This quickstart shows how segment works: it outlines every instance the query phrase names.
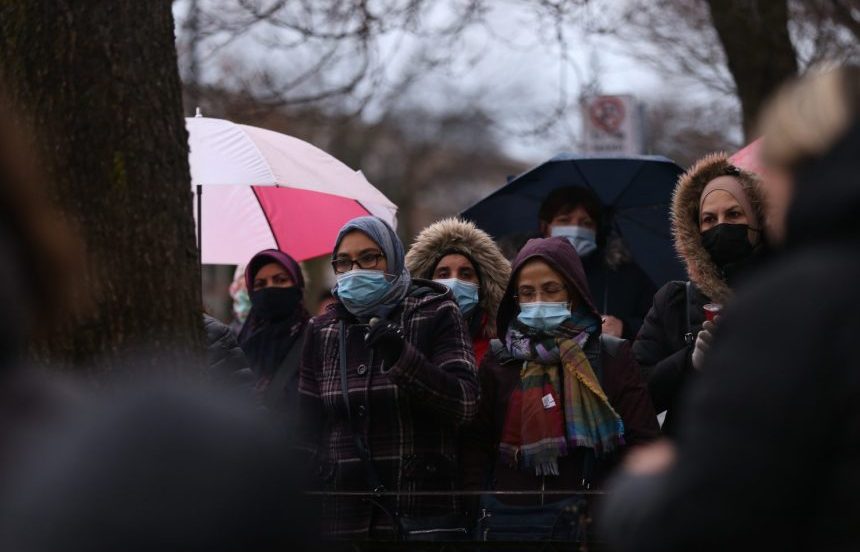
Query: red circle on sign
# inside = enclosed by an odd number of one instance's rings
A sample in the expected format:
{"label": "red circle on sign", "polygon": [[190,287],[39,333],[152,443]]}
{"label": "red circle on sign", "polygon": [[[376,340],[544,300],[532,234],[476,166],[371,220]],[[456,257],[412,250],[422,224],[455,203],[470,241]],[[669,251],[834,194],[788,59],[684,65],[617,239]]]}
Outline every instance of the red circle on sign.
{"label": "red circle on sign", "polygon": [[619,129],[624,121],[625,113],[625,106],[621,99],[616,97],[604,96],[595,99],[589,107],[589,116],[594,126],[609,133],[614,133]]}

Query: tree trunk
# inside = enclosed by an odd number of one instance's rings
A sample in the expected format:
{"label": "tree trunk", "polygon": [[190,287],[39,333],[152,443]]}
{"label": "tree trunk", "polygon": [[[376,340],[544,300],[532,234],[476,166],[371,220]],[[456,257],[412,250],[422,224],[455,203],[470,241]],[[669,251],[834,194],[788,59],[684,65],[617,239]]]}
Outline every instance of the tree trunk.
{"label": "tree trunk", "polygon": [[84,292],[91,298],[89,310],[69,317],[48,342],[37,346],[38,353],[63,364],[85,365],[97,372],[108,371],[132,354],[136,366],[174,372],[191,370],[202,350],[200,271],[193,222],[187,139],[183,116],[170,0],[112,0],[108,2],[81,2],[69,0],[13,0],[0,5],[0,72],[13,106],[32,129],[50,193],[79,233],[86,247],[88,272]]}
{"label": "tree trunk", "polygon": [[747,141],[752,139],[759,112],[770,95],[786,80],[797,74],[798,69],[796,52],[789,36],[788,25],[789,14],[786,0],[708,0],[714,26],[726,54],[728,67],[735,82],[742,109],[743,127]]}

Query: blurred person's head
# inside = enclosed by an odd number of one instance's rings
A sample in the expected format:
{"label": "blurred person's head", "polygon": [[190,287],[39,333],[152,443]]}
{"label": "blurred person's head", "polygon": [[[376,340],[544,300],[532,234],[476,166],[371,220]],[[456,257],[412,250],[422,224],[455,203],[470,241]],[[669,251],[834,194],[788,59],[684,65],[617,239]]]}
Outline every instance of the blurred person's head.
{"label": "blurred person's head", "polygon": [[[815,188],[816,182],[826,177],[841,178],[833,171],[840,171],[846,185],[856,186],[857,161],[860,156],[856,142],[860,112],[860,66],[846,66],[819,72],[813,72],[786,85],[780,90],[763,111],[760,123],[760,130],[763,137],[760,153],[765,169],[765,183],[768,199],[768,234],[775,242],[783,242],[787,236],[787,220],[793,210],[800,217],[804,207],[814,203],[822,210],[835,213],[859,207],[848,203],[839,194]],[[823,197],[811,198],[815,195],[830,194],[830,198]]]}
{"label": "blurred person's head", "polygon": [[603,218],[602,208],[598,198],[587,188],[571,186],[557,189],[551,192],[543,202],[539,210],[539,227],[541,236],[545,237],[558,236],[565,237],[576,249],[580,257],[588,256],[597,249],[601,237]]}
{"label": "blurred person's head", "polygon": [[20,552],[181,551],[276,551],[307,545],[314,513],[307,498],[300,495],[303,470],[290,454],[282,432],[271,427],[263,412],[250,402],[197,385],[191,388],[177,382],[134,381],[112,390],[111,396],[93,396],[86,404],[45,428],[4,476],[0,504],[0,549]]}

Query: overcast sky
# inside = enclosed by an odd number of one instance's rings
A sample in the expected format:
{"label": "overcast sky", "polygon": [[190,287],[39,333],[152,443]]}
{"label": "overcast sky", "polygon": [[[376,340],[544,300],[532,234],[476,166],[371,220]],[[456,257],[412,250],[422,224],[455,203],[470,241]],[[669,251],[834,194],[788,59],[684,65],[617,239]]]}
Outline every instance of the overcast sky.
{"label": "overcast sky", "polygon": [[[531,162],[537,162],[564,150],[571,151],[581,127],[575,103],[583,83],[598,73],[602,93],[633,94],[644,100],[659,94],[675,93],[653,69],[630,56],[630,47],[613,38],[583,32],[577,24],[564,26],[569,63],[563,62],[555,30],[549,21],[536,19],[535,14],[520,0],[500,0],[494,3],[483,25],[472,28],[462,36],[458,44],[433,44],[399,33],[386,36],[380,43],[380,56],[386,60],[387,81],[396,82],[396,76],[421,48],[449,49],[455,53],[445,68],[426,73],[401,102],[441,111],[460,105],[479,105],[488,111],[498,123],[498,133],[503,148],[510,155]],[[259,44],[259,37],[252,34],[211,55],[210,48],[217,41],[205,43],[202,53],[206,61],[203,75],[215,75],[219,67],[231,63],[251,72],[273,67],[283,67],[286,75],[296,67],[297,54],[280,55]],[[565,94],[569,108],[562,120],[550,129],[536,134],[530,133],[553,114]],[[174,4],[179,36],[187,8],[186,2],[179,1]],[[307,64],[313,61],[314,54],[308,51],[301,56]],[[441,11],[435,17],[446,19],[445,3],[440,1]],[[366,112],[371,118],[379,114],[372,108]]]}

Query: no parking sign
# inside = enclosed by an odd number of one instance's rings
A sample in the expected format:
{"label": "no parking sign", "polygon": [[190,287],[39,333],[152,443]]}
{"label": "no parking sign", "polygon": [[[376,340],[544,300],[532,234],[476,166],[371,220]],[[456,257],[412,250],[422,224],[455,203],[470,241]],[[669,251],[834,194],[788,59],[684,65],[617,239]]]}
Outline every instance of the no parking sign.
{"label": "no parking sign", "polygon": [[584,151],[588,153],[615,154],[638,154],[642,152],[642,130],[640,110],[633,96],[629,95],[618,95],[612,96],[604,95],[586,99],[583,104],[584,138]]}

